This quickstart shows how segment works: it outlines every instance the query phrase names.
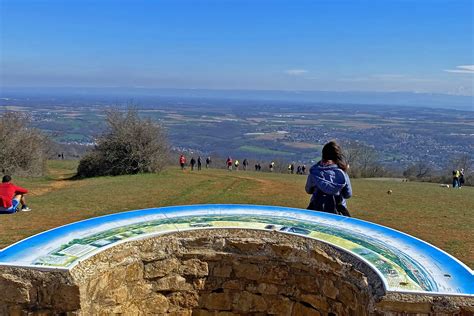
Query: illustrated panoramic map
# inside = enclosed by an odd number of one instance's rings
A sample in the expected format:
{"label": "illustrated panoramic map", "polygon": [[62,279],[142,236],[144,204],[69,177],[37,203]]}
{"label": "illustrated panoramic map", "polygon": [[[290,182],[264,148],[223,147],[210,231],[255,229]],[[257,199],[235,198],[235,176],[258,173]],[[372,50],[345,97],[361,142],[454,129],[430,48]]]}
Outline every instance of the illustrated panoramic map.
{"label": "illustrated panoramic map", "polygon": [[194,205],[159,208],[119,213],[90,219],[60,227],[28,238],[0,251],[0,265],[26,266],[44,269],[71,269],[79,262],[103,250],[123,242],[160,234],[193,229],[236,228],[274,230],[284,233],[295,234],[319,240],[332,245],[361,259],[370,265],[381,277],[388,291],[400,291],[474,295],[474,278],[472,270],[456,259],[441,250],[418,239],[392,229],[364,221],[331,214],[281,207],[242,205]]}

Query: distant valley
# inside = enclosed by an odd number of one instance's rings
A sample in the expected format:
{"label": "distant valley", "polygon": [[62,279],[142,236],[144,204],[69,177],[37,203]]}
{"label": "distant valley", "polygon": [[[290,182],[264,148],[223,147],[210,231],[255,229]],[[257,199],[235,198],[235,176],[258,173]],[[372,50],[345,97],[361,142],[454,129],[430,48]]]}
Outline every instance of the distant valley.
{"label": "distant valley", "polygon": [[142,115],[160,122],[166,128],[172,145],[176,150],[223,156],[231,155],[236,157],[256,159],[274,159],[307,163],[319,159],[321,145],[333,138],[343,142],[362,143],[375,149],[379,160],[383,165],[400,170],[417,161],[424,161],[436,168],[445,168],[454,156],[464,154],[474,157],[474,111],[468,111],[388,105],[348,104],[308,102],[205,98],[143,97],[124,102],[122,97],[115,100],[109,97],[87,96],[41,96],[33,97],[18,95],[6,97],[4,93],[0,103],[0,111],[24,111],[31,116],[33,126],[46,131],[56,142],[72,145],[92,145],[96,136],[102,132],[104,127],[104,110],[109,107],[134,105]]}

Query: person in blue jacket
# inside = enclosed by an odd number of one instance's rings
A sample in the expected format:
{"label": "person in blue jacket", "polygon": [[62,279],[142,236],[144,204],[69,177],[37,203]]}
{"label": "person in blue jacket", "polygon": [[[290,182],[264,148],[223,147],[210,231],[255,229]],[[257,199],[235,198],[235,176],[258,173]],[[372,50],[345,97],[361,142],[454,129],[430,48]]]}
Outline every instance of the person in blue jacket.
{"label": "person in blue jacket", "polygon": [[341,147],[335,141],[331,141],[324,146],[322,150],[322,160],[311,167],[307,180],[305,189],[308,194],[312,194],[311,200],[308,209],[312,210],[325,212],[348,216],[350,215],[347,209],[347,205],[346,200],[352,196],[352,190],[350,180],[347,172],[348,166],[345,160]]}

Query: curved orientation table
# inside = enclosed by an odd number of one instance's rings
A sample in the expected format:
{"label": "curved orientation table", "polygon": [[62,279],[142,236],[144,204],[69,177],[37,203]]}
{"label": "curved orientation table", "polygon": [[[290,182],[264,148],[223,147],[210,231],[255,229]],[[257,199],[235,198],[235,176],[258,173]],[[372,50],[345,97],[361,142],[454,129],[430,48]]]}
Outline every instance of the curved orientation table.
{"label": "curved orientation table", "polygon": [[188,230],[222,228],[233,228],[273,230],[283,233],[294,234],[322,241],[364,261],[381,277],[387,292],[405,292],[436,295],[457,295],[474,296],[474,273],[469,267],[445,252],[421,240],[398,231],[383,226],[360,220],[331,214],[292,208],[268,206],[244,205],[194,205],[157,208],[118,213],[86,220],[59,227],[22,240],[0,251],[0,265],[44,269],[71,269],[80,262],[103,250],[124,242],[162,234]]}

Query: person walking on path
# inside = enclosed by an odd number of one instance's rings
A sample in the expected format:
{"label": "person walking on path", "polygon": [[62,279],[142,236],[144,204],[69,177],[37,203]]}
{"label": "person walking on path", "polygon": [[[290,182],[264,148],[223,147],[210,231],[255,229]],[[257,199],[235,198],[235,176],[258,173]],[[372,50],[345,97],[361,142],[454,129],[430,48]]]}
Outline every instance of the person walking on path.
{"label": "person walking on path", "polygon": [[465,182],[464,175],[464,170],[462,167],[460,171],[459,181],[459,185],[460,189],[464,184]]}
{"label": "person walking on path", "polygon": [[304,164],[301,168],[301,170],[302,174],[306,174],[306,167]]}
{"label": "person walking on path", "polygon": [[207,170],[210,166],[211,162],[211,158],[209,155],[206,159],[206,168]]}
{"label": "person walking on path", "polygon": [[232,158],[229,156],[226,161],[227,169],[230,171],[232,171],[232,167],[233,163]]}
{"label": "person walking on path", "polygon": [[459,188],[460,186],[460,180],[459,182],[460,175],[460,171],[458,170],[453,170],[452,175],[453,173],[453,180],[452,187],[455,188]]}
{"label": "person walking on path", "polygon": [[348,216],[350,215],[347,209],[347,205],[346,200],[352,196],[352,190],[349,177],[346,172],[348,167],[341,148],[336,142],[332,141],[324,146],[322,150],[322,160],[311,167],[307,180],[305,188],[306,192],[312,195],[308,209],[312,210],[325,212]]}
{"label": "person walking on path", "polygon": [[247,159],[246,158],[244,159],[242,165],[243,163],[243,170],[246,171],[247,169],[248,164],[249,164]]}
{"label": "person walking on path", "polygon": [[179,163],[181,167],[181,170],[184,170],[186,163],[186,159],[184,155],[182,154],[181,154],[179,159]]}
{"label": "person walking on path", "polygon": [[239,166],[240,164],[238,160],[236,159],[234,163],[235,169],[238,170],[239,170]]}
{"label": "person walking on path", "polygon": [[2,177],[2,182],[0,185],[0,214],[8,214],[15,213],[21,204],[21,211],[27,212],[32,210],[26,205],[26,203],[24,195],[28,193],[28,190],[19,186],[14,185],[11,181],[11,176],[7,175]]}
{"label": "person walking on path", "polygon": [[201,156],[198,156],[197,162],[198,170],[199,171],[200,171],[202,167],[202,163]]}
{"label": "person walking on path", "polygon": [[190,161],[191,171],[195,170],[194,169],[194,167],[196,163],[196,161],[194,157],[192,157]]}
{"label": "person walking on path", "polygon": [[272,160],[269,166],[270,172],[273,172],[275,166],[275,162],[273,161]]}

